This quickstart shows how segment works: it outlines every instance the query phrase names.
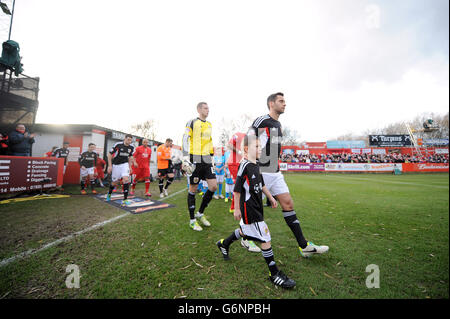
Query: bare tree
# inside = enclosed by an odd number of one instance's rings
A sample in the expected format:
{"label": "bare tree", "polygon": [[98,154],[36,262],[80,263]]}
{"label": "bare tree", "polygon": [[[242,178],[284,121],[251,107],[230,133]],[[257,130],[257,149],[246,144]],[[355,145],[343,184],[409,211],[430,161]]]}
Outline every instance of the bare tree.
{"label": "bare tree", "polygon": [[283,135],[282,140],[282,145],[300,145],[301,143],[300,139],[300,135],[297,130],[293,129],[289,127],[284,127],[282,130]]}
{"label": "bare tree", "polygon": [[133,135],[134,134],[136,134],[148,139],[153,140],[155,140],[157,135],[157,124],[156,120],[150,119],[149,119],[145,121],[145,122],[132,125],[131,127]]}
{"label": "bare tree", "polygon": [[226,146],[232,135],[237,132],[247,132],[252,122],[252,117],[248,114],[243,114],[233,118],[222,118],[220,123],[219,134],[219,141],[222,146]]}
{"label": "bare tree", "polygon": [[[412,129],[418,131],[415,136],[418,138],[449,138],[449,113],[442,115],[437,114],[433,113],[423,113],[418,115],[408,123]],[[400,121],[388,125],[384,128],[372,129],[365,131],[365,135],[373,135],[380,134],[387,135],[408,134],[408,132],[404,122]],[[423,128],[423,124],[427,119],[432,119],[439,127],[439,129],[435,131],[429,132],[420,132]]]}

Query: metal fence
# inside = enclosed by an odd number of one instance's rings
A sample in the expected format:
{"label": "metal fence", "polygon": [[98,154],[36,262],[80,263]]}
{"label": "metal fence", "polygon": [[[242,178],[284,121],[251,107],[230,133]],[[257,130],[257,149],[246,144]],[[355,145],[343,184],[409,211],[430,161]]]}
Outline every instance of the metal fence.
{"label": "metal fence", "polygon": [[0,74],[0,91],[23,97],[33,101],[38,101],[39,85],[39,77],[34,78],[23,74],[21,74],[17,77],[10,73],[6,71]]}

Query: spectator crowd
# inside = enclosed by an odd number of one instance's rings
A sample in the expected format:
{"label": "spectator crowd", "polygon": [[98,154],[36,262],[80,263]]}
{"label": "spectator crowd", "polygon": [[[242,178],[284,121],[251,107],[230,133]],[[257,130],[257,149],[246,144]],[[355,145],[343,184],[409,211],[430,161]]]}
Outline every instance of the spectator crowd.
{"label": "spectator crowd", "polygon": [[396,153],[382,154],[364,154],[342,153],[337,154],[282,154],[280,158],[282,162],[295,163],[297,162],[302,163],[448,163],[448,154],[438,154],[418,156],[413,155]]}

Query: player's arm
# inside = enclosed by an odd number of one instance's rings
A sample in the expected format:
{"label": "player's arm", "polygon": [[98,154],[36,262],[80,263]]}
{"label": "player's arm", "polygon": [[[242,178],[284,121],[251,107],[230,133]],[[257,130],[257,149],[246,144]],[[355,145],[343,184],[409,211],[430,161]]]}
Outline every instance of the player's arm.
{"label": "player's arm", "polygon": [[266,186],[264,185],[263,184],[262,191],[269,200],[272,208],[277,208],[277,201],[275,199],[268,190]]}
{"label": "player's arm", "polygon": [[245,180],[243,177],[245,173],[246,170],[245,167],[243,171],[239,170],[236,180],[235,186],[233,191],[234,197],[235,207],[234,216],[235,220],[240,220],[241,218],[240,202],[241,192],[243,191],[243,187]]}
{"label": "player's arm", "polygon": [[[110,175],[112,171],[112,153],[110,152],[109,151],[107,155],[108,165],[107,171]],[[114,148],[113,147],[112,152],[114,152]]]}
{"label": "player's arm", "polygon": [[158,162],[160,161],[162,157],[161,158],[162,154],[161,149],[159,146],[156,151],[157,153],[157,162]]}
{"label": "player's arm", "polygon": [[234,193],[235,208],[233,216],[234,214],[234,219],[238,221],[240,220],[242,216],[241,217],[240,204],[240,199],[241,193],[239,192],[234,191]]}
{"label": "player's arm", "polygon": [[85,169],[85,166],[82,164],[85,158],[84,157],[84,153],[83,153],[79,156],[78,161],[81,168]]}
{"label": "player's arm", "polygon": [[214,149],[213,145],[212,134],[211,134],[209,142],[209,154],[210,152],[212,166],[215,168],[214,155]]}
{"label": "player's arm", "polygon": [[221,172],[225,172],[226,164],[226,160],[224,155],[222,158],[223,161],[221,162],[223,163],[219,171]]}
{"label": "player's arm", "polygon": [[193,168],[194,170],[193,165],[190,160],[190,146],[193,141],[192,142],[193,130],[193,119],[186,124],[185,131],[183,135],[182,146],[182,170],[188,174],[192,174]]}
{"label": "player's arm", "polygon": [[189,156],[190,148],[190,143],[192,142],[192,138],[193,128],[192,130],[193,124],[193,119],[186,124],[185,131],[183,135],[183,141],[182,145],[183,157]]}
{"label": "player's arm", "polygon": [[132,171],[132,167],[135,162],[134,157],[131,155],[128,159],[128,161],[130,173],[130,175]]}
{"label": "player's arm", "polygon": [[129,165],[130,172],[131,174],[132,168],[133,163],[135,163],[136,162],[134,158],[133,153],[134,153],[132,149],[132,152],[129,153],[128,161]]}
{"label": "player's arm", "polygon": [[[137,147],[133,154],[132,159],[133,157],[133,161],[132,165],[134,165],[134,167],[138,167],[138,162],[137,164],[136,158],[139,152],[139,151]],[[131,166],[130,167],[131,169]]]}

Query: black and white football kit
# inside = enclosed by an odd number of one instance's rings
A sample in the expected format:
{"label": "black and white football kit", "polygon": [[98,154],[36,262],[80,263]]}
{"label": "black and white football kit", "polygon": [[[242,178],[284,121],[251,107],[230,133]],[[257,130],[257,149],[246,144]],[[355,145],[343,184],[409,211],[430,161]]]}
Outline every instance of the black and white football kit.
{"label": "black and white football kit", "polygon": [[[274,196],[289,193],[289,189],[279,169],[279,164],[278,160],[281,153],[281,146],[282,136],[281,123],[273,118],[268,114],[258,118],[253,122],[248,134],[256,134],[261,144],[262,152],[260,162],[261,170],[264,182],[269,192]],[[299,246],[299,251],[303,257],[308,257],[314,254],[328,252],[329,246],[319,246],[307,241],[303,235],[300,225],[300,223],[294,210],[287,210],[283,209],[282,212],[286,223],[293,233]]]}
{"label": "black and white football kit", "polygon": [[285,193],[289,193],[288,187],[284,180],[284,178],[280,171],[278,159],[281,152],[281,141],[283,137],[281,123],[277,120],[273,119],[269,114],[259,117],[253,122],[248,133],[249,134],[255,134],[258,138],[260,142],[262,150],[261,157],[259,163],[265,184],[270,193],[274,196]]}
{"label": "black and white football kit", "polygon": [[98,158],[98,154],[96,152],[92,152],[86,151],[80,155],[78,161],[80,165],[80,174],[82,178],[87,176],[88,175],[94,175],[97,162]]}
{"label": "black and white football kit", "polygon": [[271,239],[269,230],[264,220],[263,212],[262,189],[265,185],[260,170],[259,165],[243,159],[239,166],[234,192],[240,193],[240,204],[239,202],[242,217],[240,223],[240,227],[243,234],[250,240],[255,240],[261,242],[270,242]]}
{"label": "black and white football kit", "polygon": [[66,169],[68,156],[70,151],[66,148],[67,149],[62,148],[58,148],[53,152],[51,156],[54,157],[60,158],[64,158],[64,167],[63,172],[65,175],[65,171]]}
{"label": "black and white football kit", "polygon": [[130,145],[126,146],[123,142],[119,142],[114,145],[110,151],[110,153],[112,156],[112,170],[111,177],[113,182],[115,182],[126,176],[130,176],[129,158],[133,157],[134,150],[134,146]]}

